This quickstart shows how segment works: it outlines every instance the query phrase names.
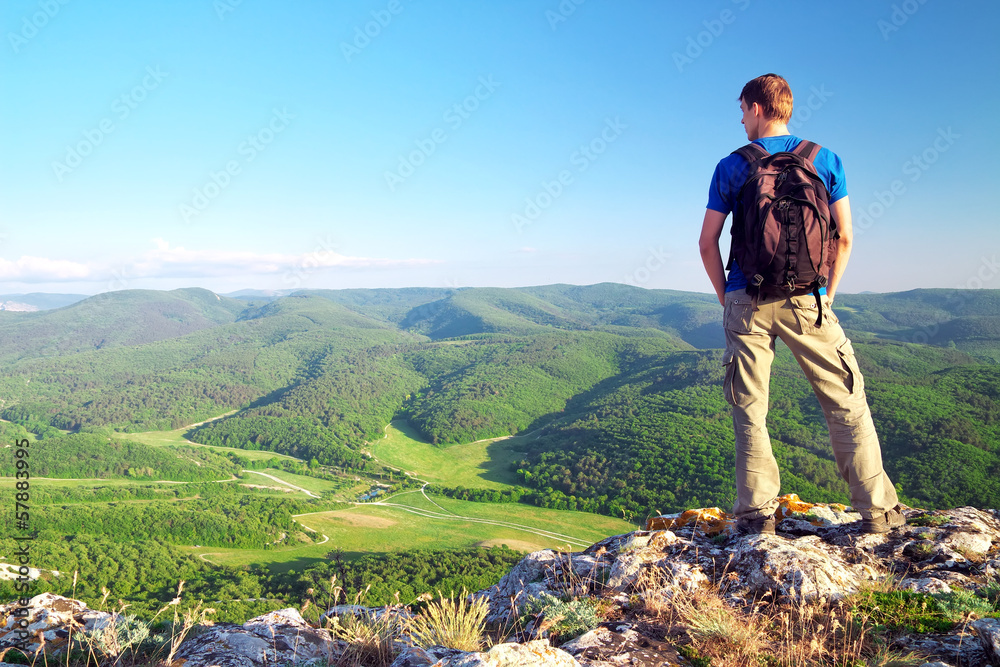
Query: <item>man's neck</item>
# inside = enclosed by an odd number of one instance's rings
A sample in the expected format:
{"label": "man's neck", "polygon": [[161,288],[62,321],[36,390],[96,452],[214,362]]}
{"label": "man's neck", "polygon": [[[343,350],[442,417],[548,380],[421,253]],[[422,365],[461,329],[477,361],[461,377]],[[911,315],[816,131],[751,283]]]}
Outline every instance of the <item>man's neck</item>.
{"label": "man's neck", "polygon": [[777,123],[769,122],[762,127],[758,138],[762,138],[776,136],[785,136],[790,134],[787,127],[787,124],[783,123]]}

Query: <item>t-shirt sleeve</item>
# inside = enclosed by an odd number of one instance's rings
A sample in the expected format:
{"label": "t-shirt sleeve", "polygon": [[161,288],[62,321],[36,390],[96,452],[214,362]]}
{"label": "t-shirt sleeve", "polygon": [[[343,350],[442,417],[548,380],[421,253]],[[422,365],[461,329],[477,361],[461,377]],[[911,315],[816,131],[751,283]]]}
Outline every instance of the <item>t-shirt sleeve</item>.
{"label": "t-shirt sleeve", "polygon": [[736,194],[746,179],[746,162],[740,155],[730,155],[719,162],[713,175],[710,187],[707,208],[729,215],[732,211]]}
{"label": "t-shirt sleeve", "polygon": [[717,166],[713,175],[709,191],[707,207],[709,209],[723,213],[728,215],[732,209],[731,205],[727,203],[724,193],[723,181],[724,171],[722,161]]}
{"label": "t-shirt sleeve", "polygon": [[829,196],[829,202],[833,203],[847,196],[846,176],[842,162],[838,155],[824,148],[817,157],[817,170],[826,183]]}

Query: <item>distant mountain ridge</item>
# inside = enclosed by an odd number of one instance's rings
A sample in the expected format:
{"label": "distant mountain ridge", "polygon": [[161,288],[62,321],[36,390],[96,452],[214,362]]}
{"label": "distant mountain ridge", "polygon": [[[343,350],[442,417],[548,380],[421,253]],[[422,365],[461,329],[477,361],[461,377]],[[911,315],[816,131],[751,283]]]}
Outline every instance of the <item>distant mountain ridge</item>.
{"label": "distant mountain ridge", "polygon": [[63,307],[84,299],[89,295],[75,294],[41,293],[29,293],[27,294],[18,294],[0,295],[0,311],[4,310],[24,312],[30,312]]}

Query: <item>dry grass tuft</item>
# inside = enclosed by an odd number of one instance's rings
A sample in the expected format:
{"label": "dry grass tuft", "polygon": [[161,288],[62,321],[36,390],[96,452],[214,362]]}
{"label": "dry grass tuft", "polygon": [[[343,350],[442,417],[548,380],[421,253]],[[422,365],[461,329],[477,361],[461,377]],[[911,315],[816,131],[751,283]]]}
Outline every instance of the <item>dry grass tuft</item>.
{"label": "dry grass tuft", "polygon": [[[780,604],[759,601],[748,609],[734,608],[715,585],[686,591],[671,583],[669,577],[658,568],[649,568],[640,574],[636,586],[636,612],[654,617],[691,641],[684,651],[694,664],[717,667],[750,666],[789,667],[847,665],[854,667],[915,667],[926,662],[926,656],[890,650],[876,632],[876,622],[856,604],[857,595],[837,601],[821,600]],[[896,580],[887,578],[869,586],[873,591],[886,592],[896,589]]]}
{"label": "dry grass tuft", "polygon": [[414,643],[422,647],[438,645],[465,651],[477,651],[482,647],[485,628],[485,619],[488,612],[488,606],[484,598],[474,597],[470,599],[464,594],[456,600],[439,595],[438,601],[429,603],[425,609],[411,619],[407,625],[407,629]]}

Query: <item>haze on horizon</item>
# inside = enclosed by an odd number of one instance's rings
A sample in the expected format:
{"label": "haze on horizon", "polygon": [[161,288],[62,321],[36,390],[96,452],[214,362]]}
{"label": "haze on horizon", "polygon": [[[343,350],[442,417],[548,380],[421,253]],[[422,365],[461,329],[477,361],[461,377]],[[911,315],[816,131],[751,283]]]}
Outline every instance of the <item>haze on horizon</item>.
{"label": "haze on horizon", "polygon": [[[773,70],[789,79],[797,100],[791,131],[830,147],[844,159],[858,236],[843,292],[891,292],[923,287],[1000,288],[1000,235],[988,160],[1000,147],[996,121],[1000,48],[991,31],[1000,13],[995,3],[848,2],[833,6],[727,0],[681,7],[635,1],[606,5],[579,0],[513,1],[500,6],[382,0],[332,5],[312,0],[293,8],[273,1],[196,0],[138,5],[11,0],[1,6],[0,96],[18,102],[0,107],[5,132],[0,147],[0,293],[95,293],[121,289],[201,286],[215,291],[424,286],[441,287],[624,283],[649,288],[710,291],[695,247],[712,170],[719,159],[745,142],[736,98],[745,80]],[[788,59],[760,46],[762,35],[773,36],[776,15],[790,27],[780,52],[802,55]]]}

